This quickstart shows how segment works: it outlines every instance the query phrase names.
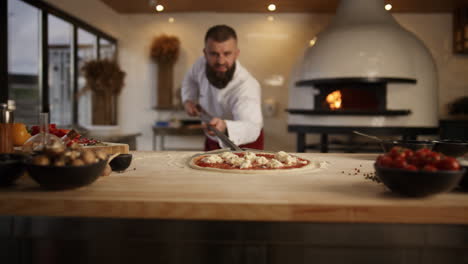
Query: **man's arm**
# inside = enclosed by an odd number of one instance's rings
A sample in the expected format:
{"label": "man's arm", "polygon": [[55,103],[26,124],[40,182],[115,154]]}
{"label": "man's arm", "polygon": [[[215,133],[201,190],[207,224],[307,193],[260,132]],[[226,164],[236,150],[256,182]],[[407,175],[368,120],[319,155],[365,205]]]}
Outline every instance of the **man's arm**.
{"label": "man's arm", "polygon": [[181,99],[183,103],[185,111],[186,111],[188,115],[193,116],[197,116],[200,114],[199,113],[196,107],[196,102],[198,101],[199,87],[199,86],[195,78],[194,69],[194,65],[186,74],[183,80],[181,90]]}
{"label": "man's arm", "polygon": [[[219,131],[223,133],[227,133],[227,126],[225,121],[224,120],[217,117],[213,117],[209,123],[209,125],[213,126],[215,128]],[[206,129],[206,125],[203,125],[203,126],[208,134],[212,136],[215,136],[215,133],[210,130]]]}
{"label": "man's arm", "polygon": [[196,104],[191,100],[189,99],[184,102],[184,108],[186,112],[189,116],[198,116],[199,114],[199,112],[197,108],[196,109]]}
{"label": "man's arm", "polygon": [[254,142],[260,134],[263,124],[263,119],[261,109],[261,93],[260,86],[256,80],[251,79],[247,82],[243,83],[242,88],[233,96],[228,100],[228,104],[232,111],[233,119],[231,120],[224,120],[229,137],[235,144],[239,145]]}

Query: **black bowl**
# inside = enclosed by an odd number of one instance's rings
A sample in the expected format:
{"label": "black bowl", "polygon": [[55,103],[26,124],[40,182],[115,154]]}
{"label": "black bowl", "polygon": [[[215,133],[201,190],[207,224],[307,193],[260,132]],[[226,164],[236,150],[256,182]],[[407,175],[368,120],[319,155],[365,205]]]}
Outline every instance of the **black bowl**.
{"label": "black bowl", "polygon": [[460,189],[467,191],[468,191],[468,165],[462,165],[463,169],[465,169],[465,172],[463,177],[459,184]]}
{"label": "black bowl", "polygon": [[30,176],[43,188],[53,190],[59,190],[76,188],[88,185],[94,182],[102,173],[107,163],[107,160],[101,160],[98,162],[81,166],[47,166],[35,165],[30,163],[26,163],[26,168]]}
{"label": "black bowl", "polygon": [[437,140],[439,141],[435,141],[434,150],[435,151],[440,152],[448,156],[455,157],[460,157],[467,153],[468,151],[468,141],[458,140]]}
{"label": "black bowl", "polygon": [[0,156],[0,186],[9,186],[15,183],[15,182],[25,171],[25,156],[20,154],[2,153]]}
{"label": "black bowl", "polygon": [[434,172],[424,171],[415,171],[393,168],[385,168],[374,164],[374,169],[375,167],[377,177],[392,191],[405,196],[416,197],[423,197],[436,194],[450,191],[456,187],[463,177],[465,170],[453,171],[438,171]]}
{"label": "black bowl", "polygon": [[112,170],[115,171],[123,171],[129,167],[131,163],[132,159],[132,154],[121,154],[119,155],[113,159],[111,161],[109,164]]}
{"label": "black bowl", "polygon": [[384,152],[389,152],[394,146],[398,146],[410,149],[414,151],[424,148],[426,148],[430,150],[432,150],[434,146],[434,141],[422,140],[385,140],[380,143],[380,144]]}

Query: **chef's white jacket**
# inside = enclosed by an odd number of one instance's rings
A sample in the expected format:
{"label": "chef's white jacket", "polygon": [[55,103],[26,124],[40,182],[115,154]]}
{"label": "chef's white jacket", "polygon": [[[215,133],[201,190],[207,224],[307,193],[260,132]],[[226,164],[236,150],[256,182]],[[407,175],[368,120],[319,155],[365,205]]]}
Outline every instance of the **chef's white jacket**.
{"label": "chef's white jacket", "polygon": [[[233,78],[224,89],[219,89],[211,85],[206,76],[206,59],[202,56],[195,63],[185,76],[182,85],[181,92],[182,102],[189,100],[199,104],[211,115],[225,120],[229,137],[236,145],[240,145],[253,142],[257,139],[263,126],[263,119],[261,109],[261,89],[257,80],[237,61]],[[207,134],[208,137],[216,141],[217,140],[222,148],[226,147],[218,138]]]}

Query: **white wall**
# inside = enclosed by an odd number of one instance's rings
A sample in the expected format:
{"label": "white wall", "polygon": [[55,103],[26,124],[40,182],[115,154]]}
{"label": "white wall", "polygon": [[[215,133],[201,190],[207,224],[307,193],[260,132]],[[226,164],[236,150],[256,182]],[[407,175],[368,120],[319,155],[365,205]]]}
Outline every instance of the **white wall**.
{"label": "white wall", "polygon": [[[152,110],[155,101],[156,77],[157,66],[150,60],[149,49],[152,39],[163,33],[177,36],[181,41],[181,54],[174,71],[174,89],[178,88],[185,72],[202,52],[204,34],[209,27],[216,24],[227,24],[233,26],[238,33],[241,52],[239,60],[262,84],[263,99],[272,98],[278,102],[279,110],[274,118],[265,118],[266,149],[295,151],[295,135],[287,133],[286,114],[283,110],[287,107],[288,97],[287,86],[291,72],[311,38],[328,24],[333,15],[329,14],[291,13],[274,15],[274,21],[267,21],[268,14],[206,13],[191,13],[119,15],[97,0],[74,1],[50,0],[48,1],[119,38],[119,59],[123,69],[127,74],[125,87],[120,98],[119,123],[124,131],[131,132],[139,131],[144,134],[138,138],[138,150],[150,150],[152,145],[152,135],[151,126],[158,119],[168,119],[171,113]],[[452,54],[452,18],[451,14],[394,14],[398,22],[421,38],[432,52],[439,71],[439,106],[441,118],[447,115],[446,104],[456,98],[468,94],[468,75],[464,73],[468,68],[468,58]],[[177,146],[191,145],[201,147],[201,138],[185,139],[182,143],[178,137],[168,143]],[[285,82],[277,86],[268,84],[266,80],[282,76]],[[168,17],[174,17],[175,23],[168,23]],[[181,118],[184,113],[175,113]]]}
{"label": "white wall", "polygon": [[452,52],[452,14],[430,14],[426,15],[416,14],[397,14],[396,17],[399,23],[407,29],[417,35],[429,48],[435,60],[438,69],[439,85],[439,108],[440,118],[448,117],[447,104],[459,97],[468,95],[468,57],[461,55],[454,55]]}
{"label": "white wall", "polygon": [[[128,21],[125,36],[120,43],[120,61],[128,74],[127,83],[133,85],[127,87],[122,94],[122,108],[121,123],[126,129],[137,128],[145,134],[138,143],[140,149],[147,149],[151,144],[151,124],[158,118],[163,119],[167,118],[167,113],[159,113],[153,110],[156,81],[155,76],[157,67],[149,58],[149,49],[152,38],[164,33],[177,36],[181,41],[181,55],[175,67],[175,90],[179,87],[185,72],[198,57],[202,54],[204,34],[211,25],[224,23],[232,26],[237,30],[241,53],[239,59],[243,65],[262,83],[263,93],[263,98],[273,98],[278,102],[279,110],[275,118],[265,118],[266,142],[268,149],[294,149],[294,136],[287,133],[286,116],[284,110],[287,106],[287,82],[292,66],[301,55],[310,38],[316,34],[328,21],[329,15],[284,14],[276,17],[275,21],[271,22],[267,20],[267,15],[259,14],[218,14],[200,13],[194,14],[186,13],[174,15],[175,23],[168,23],[169,14],[141,15],[131,15],[126,17]],[[275,76],[281,76],[284,80],[283,84],[276,86],[266,84],[265,80]]]}

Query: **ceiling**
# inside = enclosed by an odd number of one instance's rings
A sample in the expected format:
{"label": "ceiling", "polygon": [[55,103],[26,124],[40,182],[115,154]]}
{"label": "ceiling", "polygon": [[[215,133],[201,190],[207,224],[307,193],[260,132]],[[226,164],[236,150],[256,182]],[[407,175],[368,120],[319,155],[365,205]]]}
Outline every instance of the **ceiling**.
{"label": "ceiling", "polygon": [[[119,13],[133,14],[138,13],[156,13],[155,9],[150,4],[156,2],[163,5],[166,13],[177,12],[250,12],[265,13],[269,12],[266,8],[269,4],[274,3],[277,7],[277,12],[302,12],[325,13],[334,13],[339,0],[236,0],[234,1],[208,0],[132,0],[100,0]],[[432,13],[445,12],[452,12],[454,8],[461,6],[468,6],[468,0],[385,0],[386,3],[390,3],[393,7],[392,12]],[[347,2],[353,0],[343,0]]]}

